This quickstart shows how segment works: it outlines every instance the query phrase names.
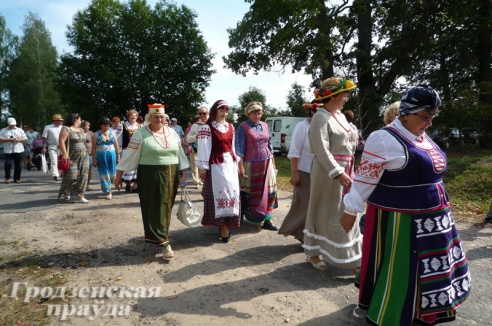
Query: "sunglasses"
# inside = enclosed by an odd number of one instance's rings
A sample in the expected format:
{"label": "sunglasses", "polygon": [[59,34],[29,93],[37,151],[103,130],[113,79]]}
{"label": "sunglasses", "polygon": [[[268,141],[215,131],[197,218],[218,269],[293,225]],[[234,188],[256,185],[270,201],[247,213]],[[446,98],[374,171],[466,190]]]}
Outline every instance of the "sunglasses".
{"label": "sunglasses", "polygon": [[205,112],[199,112],[198,115],[206,115],[209,113]]}

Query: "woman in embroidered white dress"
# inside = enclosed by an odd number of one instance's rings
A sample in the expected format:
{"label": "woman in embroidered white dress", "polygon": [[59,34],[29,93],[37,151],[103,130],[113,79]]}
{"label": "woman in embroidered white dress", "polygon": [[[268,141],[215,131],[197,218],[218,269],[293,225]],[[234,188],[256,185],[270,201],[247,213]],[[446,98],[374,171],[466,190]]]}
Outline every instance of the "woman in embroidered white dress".
{"label": "woman in embroidered white dress", "polygon": [[349,125],[341,111],[348,98],[349,92],[357,87],[353,82],[339,77],[332,77],[322,82],[321,87],[315,91],[316,102],[322,103],[312,120],[309,132],[309,140],[314,157],[311,169],[311,176],[310,199],[304,233],[304,248],[307,259],[315,268],[324,270],[328,268],[323,260],[331,265],[347,269],[353,269],[360,266],[361,252],[361,236],[358,228],[354,228],[350,233],[346,233],[340,228],[339,220],[344,210],[342,199],[344,194],[348,192],[352,181],[353,175],[354,156],[358,134]]}
{"label": "woman in embroidered white dress", "polygon": [[[134,110],[130,110],[125,114],[128,120],[123,124],[122,139],[122,145],[121,143],[122,151],[122,158],[125,154],[127,148],[132,136],[142,125],[137,122],[138,112]],[[137,192],[137,170],[131,170],[129,171],[124,171],[123,175],[122,177],[125,183],[125,192]]]}
{"label": "woman in embroidered white dress", "polygon": [[210,115],[206,124],[202,126],[197,136],[198,142],[198,153],[196,164],[199,170],[201,180],[205,183],[202,192],[204,199],[204,214],[202,220],[202,225],[207,225],[216,227],[220,229],[220,237],[223,242],[227,243],[230,238],[229,228],[238,228],[240,225],[239,181],[238,180],[237,158],[235,154],[234,139],[235,131],[233,125],[225,121],[229,110],[226,101],[220,100],[215,102],[210,110]]}

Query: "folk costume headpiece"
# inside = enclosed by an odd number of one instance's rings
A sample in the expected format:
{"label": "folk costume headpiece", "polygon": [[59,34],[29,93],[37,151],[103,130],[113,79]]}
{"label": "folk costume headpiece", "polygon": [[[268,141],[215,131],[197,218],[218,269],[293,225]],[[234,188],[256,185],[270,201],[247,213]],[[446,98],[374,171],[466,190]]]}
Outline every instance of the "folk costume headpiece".
{"label": "folk costume headpiece", "polygon": [[400,102],[399,112],[401,116],[419,112],[420,111],[432,109],[439,107],[441,104],[441,100],[438,94],[431,86],[427,85],[419,85],[408,90],[404,93]]}
{"label": "folk costume headpiece", "polygon": [[317,109],[319,105],[319,104],[315,102],[313,103],[309,103],[303,104],[303,108],[307,110],[312,110],[317,111]]}
{"label": "folk costume headpiece", "polygon": [[151,114],[165,114],[165,105],[163,104],[157,103],[153,103],[155,104],[148,104],[148,113]]}
{"label": "folk costume headpiece", "polygon": [[[162,115],[167,116],[165,113],[165,104],[155,103],[153,104],[148,104],[148,112],[145,117],[145,125],[149,124],[150,122],[149,120],[151,115]],[[168,118],[169,117],[165,118],[168,119]]]}
{"label": "folk costume headpiece", "polygon": [[340,93],[354,90],[357,86],[353,81],[336,76],[335,77],[331,77],[327,79],[322,82],[319,88],[314,91],[315,99],[316,102],[321,102],[325,99]]}
{"label": "folk costume headpiece", "polygon": [[254,102],[250,102],[245,109],[244,112],[247,117],[249,117],[250,114],[254,112],[259,111],[263,112],[263,105],[261,102],[255,101]]}

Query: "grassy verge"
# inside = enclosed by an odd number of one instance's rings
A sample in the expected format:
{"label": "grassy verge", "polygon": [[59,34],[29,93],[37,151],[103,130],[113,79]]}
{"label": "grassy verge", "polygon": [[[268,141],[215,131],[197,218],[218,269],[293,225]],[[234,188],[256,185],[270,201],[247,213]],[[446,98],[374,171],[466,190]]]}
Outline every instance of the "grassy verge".
{"label": "grassy verge", "polygon": [[66,283],[62,269],[56,268],[44,268],[36,259],[22,258],[17,257],[10,259],[3,259],[0,269],[1,273],[0,290],[1,295],[0,300],[0,325],[46,325],[51,323],[51,319],[47,315],[47,308],[49,304],[63,304],[62,298],[43,298],[39,296],[32,298],[25,303],[26,291],[26,286],[19,286],[18,290],[14,297],[11,297],[14,282],[26,283],[30,287],[37,287],[41,288],[50,287],[54,289]]}
{"label": "grassy verge", "polygon": [[[446,174],[443,179],[450,197],[452,208],[456,219],[471,222],[482,222],[489,205],[492,194],[492,150],[484,150],[471,146],[455,147],[447,151],[448,161],[448,169]],[[289,182],[290,178],[290,160],[286,157],[283,156],[275,158],[276,165],[279,171],[277,179],[278,188],[287,191],[292,191],[292,187]]]}

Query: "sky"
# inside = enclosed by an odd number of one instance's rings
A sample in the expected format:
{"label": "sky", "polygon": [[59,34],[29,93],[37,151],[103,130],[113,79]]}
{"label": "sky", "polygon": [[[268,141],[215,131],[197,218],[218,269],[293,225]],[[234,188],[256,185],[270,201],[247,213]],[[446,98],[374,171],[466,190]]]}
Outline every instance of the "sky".
{"label": "sky", "polygon": [[[212,63],[216,71],[205,94],[206,100],[205,106],[209,107],[218,99],[226,100],[231,105],[239,105],[238,99],[240,95],[246,92],[253,86],[263,91],[266,97],[266,104],[282,110],[287,109],[286,98],[295,82],[306,89],[305,98],[310,99],[312,92],[310,87],[311,77],[303,73],[292,74],[289,66],[282,72],[261,72],[257,75],[250,73],[245,77],[233,73],[223,68],[224,64],[222,58],[231,52],[228,46],[228,35],[225,29],[235,27],[249,9],[249,5],[242,0],[174,0],[179,5],[183,4],[195,11],[197,15],[196,21],[200,30],[212,53],[216,53]],[[15,34],[21,37],[24,20],[29,11],[39,16],[51,33],[52,43],[57,49],[59,55],[65,52],[72,52],[67,42],[65,35],[67,25],[71,25],[73,16],[79,11],[88,7],[90,0],[0,0],[0,14],[6,19],[7,27]],[[153,7],[157,0],[146,0]]]}

